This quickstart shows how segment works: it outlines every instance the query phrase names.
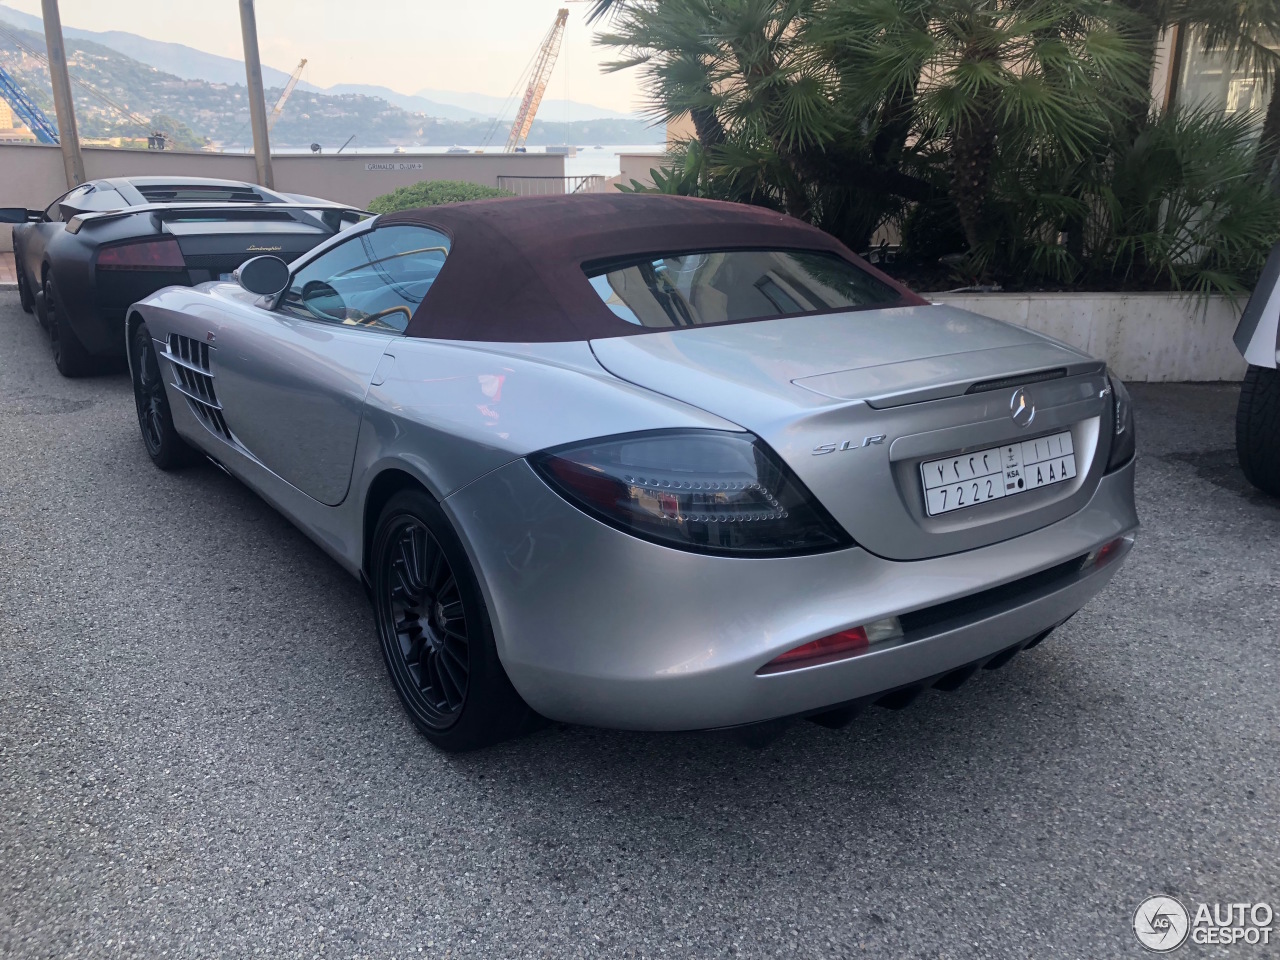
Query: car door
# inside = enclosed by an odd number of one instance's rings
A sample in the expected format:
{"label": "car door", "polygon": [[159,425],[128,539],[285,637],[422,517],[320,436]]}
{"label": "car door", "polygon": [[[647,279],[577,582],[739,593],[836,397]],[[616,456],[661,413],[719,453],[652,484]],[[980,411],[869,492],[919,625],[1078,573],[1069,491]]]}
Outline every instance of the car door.
{"label": "car door", "polygon": [[224,417],[234,440],[271,471],[318,502],[334,506],[343,500],[348,489],[366,392],[389,343],[400,336],[444,261],[449,241],[442,233],[416,226],[394,225],[362,231],[328,248],[299,266],[273,309],[256,309],[229,318],[215,330],[219,396]]}

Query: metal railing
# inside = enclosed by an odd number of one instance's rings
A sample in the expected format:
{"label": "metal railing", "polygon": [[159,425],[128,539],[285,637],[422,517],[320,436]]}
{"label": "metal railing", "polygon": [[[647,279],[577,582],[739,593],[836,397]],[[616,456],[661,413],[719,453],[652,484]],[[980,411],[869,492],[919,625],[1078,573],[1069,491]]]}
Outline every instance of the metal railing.
{"label": "metal railing", "polygon": [[601,175],[581,176],[499,176],[496,183],[499,188],[519,196],[542,196],[580,194],[605,192],[607,182],[607,178]]}

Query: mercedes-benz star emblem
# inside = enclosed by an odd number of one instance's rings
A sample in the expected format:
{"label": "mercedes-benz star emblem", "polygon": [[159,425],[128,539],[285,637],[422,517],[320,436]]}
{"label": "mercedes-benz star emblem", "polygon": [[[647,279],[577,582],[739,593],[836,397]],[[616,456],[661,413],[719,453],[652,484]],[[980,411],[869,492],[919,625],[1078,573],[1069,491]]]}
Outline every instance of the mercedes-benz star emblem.
{"label": "mercedes-benz star emblem", "polygon": [[1018,388],[1012,395],[1010,407],[1010,416],[1017,425],[1024,428],[1030,426],[1035,417],[1036,409],[1032,398],[1024,388]]}

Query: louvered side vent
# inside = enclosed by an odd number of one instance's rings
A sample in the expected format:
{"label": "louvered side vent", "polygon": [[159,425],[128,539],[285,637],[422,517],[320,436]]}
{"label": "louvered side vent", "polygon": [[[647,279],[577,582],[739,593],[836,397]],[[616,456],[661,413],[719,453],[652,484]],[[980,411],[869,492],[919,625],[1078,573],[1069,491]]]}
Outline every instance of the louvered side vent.
{"label": "louvered side vent", "polygon": [[208,344],[171,333],[166,356],[175,374],[174,386],[185,396],[194,415],[212,431],[228,441],[232,442],[232,435],[226,424],[221,407],[217,399],[210,362],[211,349]]}

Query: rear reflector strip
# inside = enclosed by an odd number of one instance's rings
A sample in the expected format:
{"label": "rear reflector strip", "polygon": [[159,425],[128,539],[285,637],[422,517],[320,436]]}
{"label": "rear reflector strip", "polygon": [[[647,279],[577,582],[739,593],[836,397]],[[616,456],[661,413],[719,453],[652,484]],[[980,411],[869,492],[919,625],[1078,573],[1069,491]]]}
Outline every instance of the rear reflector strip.
{"label": "rear reflector strip", "polygon": [[853,627],[807,643],[792,649],[775,658],[757,671],[758,674],[769,674],[844,659],[867,652],[871,647],[885,641],[902,639],[903,633],[897,617],[890,617],[862,626]]}
{"label": "rear reflector strip", "polygon": [[1132,544],[1136,538],[1132,535],[1126,535],[1108,542],[1090,553],[1082,563],[1082,569],[1095,569],[1103,566],[1120,556],[1124,548]]}

